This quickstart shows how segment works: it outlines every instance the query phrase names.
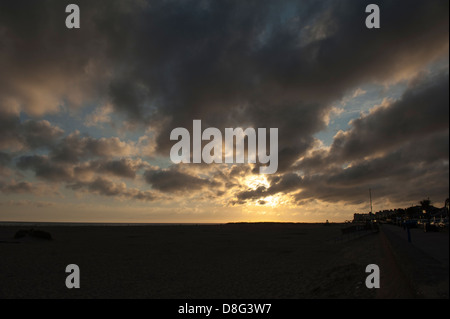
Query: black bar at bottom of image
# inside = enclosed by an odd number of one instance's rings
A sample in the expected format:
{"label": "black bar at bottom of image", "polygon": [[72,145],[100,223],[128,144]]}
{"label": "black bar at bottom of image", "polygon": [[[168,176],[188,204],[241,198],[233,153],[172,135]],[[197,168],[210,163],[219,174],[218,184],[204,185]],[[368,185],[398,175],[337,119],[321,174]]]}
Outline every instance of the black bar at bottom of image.
{"label": "black bar at bottom of image", "polygon": [[351,300],[312,300],[306,299],[298,300],[288,299],[290,300],[250,299],[234,299],[230,300],[224,299],[195,299],[191,300],[150,300],[152,311],[157,311],[163,314],[180,318],[234,318],[238,317],[253,318],[290,318],[297,315],[299,316],[304,315],[308,311],[313,311],[316,313],[327,314],[327,311],[335,315],[337,311],[347,312],[350,304]]}

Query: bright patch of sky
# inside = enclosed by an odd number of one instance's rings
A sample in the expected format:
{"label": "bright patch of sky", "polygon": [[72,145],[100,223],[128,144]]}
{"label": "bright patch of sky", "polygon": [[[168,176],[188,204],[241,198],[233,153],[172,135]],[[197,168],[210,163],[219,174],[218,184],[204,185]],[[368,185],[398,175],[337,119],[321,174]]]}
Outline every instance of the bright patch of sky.
{"label": "bright patch of sky", "polygon": [[[383,101],[389,100],[394,101],[400,99],[402,95],[409,85],[409,81],[414,79],[407,79],[391,85],[379,84],[369,84],[355,88],[352,90],[339,101],[337,101],[331,105],[331,110],[328,116],[328,123],[327,128],[315,134],[316,138],[322,141],[324,146],[330,146],[336,133],[340,130],[347,131],[350,127],[350,122],[355,119],[359,118],[363,114],[368,114],[371,109],[383,103]],[[449,68],[449,62],[448,58],[444,58],[431,64],[428,69],[422,72],[432,75],[440,73]],[[420,74],[415,75],[420,77]]]}
{"label": "bright patch of sky", "polygon": [[329,116],[329,122],[325,130],[323,130],[315,135],[315,137],[322,141],[325,146],[330,146],[336,133],[341,130],[345,131],[349,129],[351,121],[358,118],[363,114],[367,114],[374,107],[381,104],[386,98],[389,99],[396,100],[400,98],[407,86],[407,82],[402,82],[388,87],[383,85],[374,85],[372,84],[359,87],[351,91],[339,101],[336,101],[332,106]]}

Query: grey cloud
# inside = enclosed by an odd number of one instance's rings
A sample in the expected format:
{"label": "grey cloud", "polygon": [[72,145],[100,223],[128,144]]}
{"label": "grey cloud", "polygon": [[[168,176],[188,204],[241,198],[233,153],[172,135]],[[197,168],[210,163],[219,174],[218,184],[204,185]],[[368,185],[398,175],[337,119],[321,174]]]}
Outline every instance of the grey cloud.
{"label": "grey cloud", "polygon": [[65,182],[69,183],[74,181],[83,180],[86,174],[94,176],[97,175],[110,175],[125,178],[135,179],[137,172],[141,169],[150,167],[149,164],[139,159],[134,160],[129,158],[115,159],[110,160],[106,159],[83,162],[67,162],[55,161],[46,156],[33,155],[31,156],[20,156],[17,160],[17,167],[22,170],[33,170],[36,176],[45,180],[53,182]]}
{"label": "grey cloud", "polygon": [[22,125],[22,129],[24,133],[24,138],[28,147],[32,149],[42,147],[49,147],[53,145],[58,138],[62,136],[64,132],[61,128],[51,125],[48,121],[44,120],[38,121],[30,120],[26,120]]}
{"label": "grey cloud", "polygon": [[125,142],[116,137],[102,138],[97,139],[87,135],[82,136],[78,131],[67,136],[51,150],[50,157],[57,162],[70,162],[75,163],[87,158],[98,157],[105,157],[126,156],[131,154],[133,147]]}
{"label": "grey cloud", "polygon": [[115,183],[112,181],[102,177],[99,177],[94,180],[90,182],[79,182],[67,185],[67,187],[73,190],[78,190],[87,189],[91,193],[97,194],[105,196],[118,197],[122,197],[126,199],[134,199],[144,201],[152,201],[157,199],[158,197],[149,191],[143,191],[136,189],[130,189],[126,187],[125,183]]}
{"label": "grey cloud", "polygon": [[249,189],[242,191],[237,192],[235,196],[238,201],[232,200],[231,203],[244,203],[248,201],[256,200],[262,198],[280,193],[285,194],[298,191],[303,185],[301,177],[295,173],[287,173],[280,175],[269,178],[270,187],[260,186],[255,189]]}
{"label": "grey cloud", "polygon": [[[131,34],[137,53],[134,64],[124,73],[126,85],[112,85],[111,92],[121,110],[129,113],[134,118],[144,118],[146,112],[158,120],[164,118],[169,119],[157,138],[159,151],[166,152],[171,144],[168,138],[171,129],[179,126],[190,127],[193,118],[201,118],[205,124],[216,127],[252,125],[260,127],[280,127],[280,169],[285,168],[312,144],[312,134],[324,127],[322,116],[330,101],[339,98],[347,91],[361,82],[372,80],[385,80],[413,64],[422,65],[443,54],[447,45],[448,16],[443,13],[449,4],[441,1],[428,2],[410,1],[407,7],[382,3],[388,12],[383,17],[383,28],[375,33],[361,25],[366,2],[324,2],[320,5],[314,5],[310,2],[300,2],[297,7],[293,2],[282,2],[278,5],[263,5],[259,2],[210,2],[205,6],[190,2],[185,4],[171,3],[164,6],[156,5],[141,14],[148,17],[143,32]],[[303,43],[299,33],[315,21],[332,25],[324,38],[312,37]],[[288,3],[294,12],[293,17],[309,18],[280,23],[272,18],[287,8]],[[330,12],[328,23],[322,17],[324,7]],[[166,12],[161,15],[156,14],[162,6]],[[404,29],[403,25],[415,25]],[[426,24],[426,28],[416,26]],[[145,105],[153,105],[153,110]]]}
{"label": "grey cloud", "polygon": [[[436,58],[444,56],[448,45],[448,0],[425,1],[412,0],[406,5],[390,1],[378,1],[383,13],[383,29],[369,30],[364,26],[365,8],[369,1],[111,1],[79,1],[83,16],[83,27],[75,33],[60,26],[65,4],[48,1],[33,4],[33,10],[23,10],[14,2],[2,2],[0,18],[5,46],[2,54],[13,58],[11,65],[1,64],[4,73],[11,74],[0,95],[7,99],[19,99],[29,112],[43,107],[44,103],[21,89],[18,84],[26,78],[39,88],[48,101],[63,100],[70,104],[91,99],[110,100],[116,110],[135,122],[158,127],[157,150],[166,156],[170,147],[169,132],[176,127],[190,127],[193,118],[201,118],[206,125],[220,128],[252,125],[256,127],[280,127],[280,171],[286,170],[313,142],[312,135],[324,127],[323,115],[331,101],[338,99],[355,86],[368,81],[383,81],[408,70],[413,65],[419,68]],[[59,86],[67,78],[72,79],[66,87]],[[42,74],[47,74],[42,86],[36,84],[42,80]],[[80,88],[81,92],[69,92],[68,88]],[[18,43],[27,43],[24,49]],[[16,36],[21,42],[12,41]]]}
{"label": "grey cloud", "polygon": [[23,156],[19,157],[16,164],[19,169],[25,170],[29,169],[33,170],[36,176],[45,180],[53,182],[62,182],[71,181],[73,178],[73,172],[70,167],[52,162],[47,156],[34,155],[30,156]]}
{"label": "grey cloud", "polygon": [[97,192],[103,195],[110,196],[115,196],[120,194],[123,193],[126,188],[125,184],[124,183],[116,184],[110,181],[103,178],[97,178],[96,180],[88,184],[88,189],[93,192]]}
{"label": "grey cloud", "polygon": [[[329,151],[321,149],[313,152],[311,156],[306,157],[293,168],[312,172],[319,172],[326,167],[334,167],[338,169],[344,163],[383,153],[390,152],[403,145],[440,132],[448,132],[449,124],[448,118],[449,114],[449,95],[448,91],[449,79],[447,73],[418,81],[404,93],[400,99],[386,106],[380,107],[369,114],[352,121],[349,131],[340,132],[336,135]],[[430,150],[429,154],[434,155],[442,151],[438,146],[434,151]],[[432,145],[437,145],[431,140]]]}
{"label": "grey cloud", "polygon": [[245,191],[239,192],[236,195],[237,201],[238,199],[237,203],[243,203],[248,200],[261,198],[262,197],[269,196],[269,192],[268,192],[266,187],[262,186],[260,186],[255,189],[249,189]]}
{"label": "grey cloud", "polygon": [[12,157],[8,153],[0,152],[0,165],[5,166],[9,164],[11,160]]}
{"label": "grey cloud", "polygon": [[[437,58],[448,58],[448,0],[377,1],[382,11],[382,29],[370,30],[364,27],[365,6],[372,1],[137,1],[77,1],[82,10],[82,29],[70,31],[63,26],[65,2],[47,1],[26,1],[29,6],[25,11],[21,2],[7,0],[0,2],[0,73],[9,75],[0,79],[0,113],[11,114],[18,110],[35,115],[58,111],[59,105],[68,105],[71,109],[93,102],[110,102],[117,112],[133,123],[156,128],[156,150],[165,156],[173,143],[168,134],[175,127],[191,127],[193,119],[201,119],[204,126],[225,127],[279,127],[279,178],[274,178],[269,189],[243,190],[236,196],[240,202],[268,193],[298,193],[299,199],[314,195],[324,199],[346,198],[357,202],[360,191],[378,171],[388,171],[381,158],[365,162],[363,157],[383,154],[392,160],[403,157],[395,149],[415,157],[405,144],[430,136],[429,145],[441,144],[439,133],[448,129],[448,75],[416,85],[390,107],[354,121],[349,131],[336,137],[330,152],[319,151],[291,167],[314,143],[313,135],[325,127],[324,115],[332,103],[364,83],[385,81],[419,71]],[[126,157],[132,153],[131,146],[117,138],[97,139],[75,133],[60,140],[60,132],[43,121],[20,122],[18,116],[0,117],[0,149],[6,149],[20,142],[30,148],[49,147],[49,156],[38,155],[18,158],[18,168],[35,170],[36,176],[50,180],[75,182],[72,169],[86,169],[112,175],[133,178],[138,169],[120,161],[106,161],[116,157]],[[165,192],[184,192],[222,186],[217,181],[171,168],[163,170],[148,169],[144,177],[153,188]],[[446,166],[424,158],[432,154],[445,159],[447,152],[437,145],[415,163],[425,161],[431,171],[423,168],[422,173],[429,177],[446,170]],[[100,179],[97,184],[81,185],[82,188],[105,194],[123,191]],[[395,176],[410,176],[413,163],[409,168],[390,167]],[[242,171],[226,176],[219,180],[233,187]],[[344,162],[353,162],[354,166],[348,170],[341,169]],[[339,181],[347,185],[340,188],[334,185]],[[83,166],[80,161],[97,160]]]}
{"label": "grey cloud", "polygon": [[296,196],[298,201],[314,198],[333,202],[340,201],[357,204],[364,202],[367,198],[367,191],[370,187],[376,193],[378,198],[388,199],[392,202],[398,202],[415,201],[419,198],[426,197],[442,200],[448,197],[449,190],[447,177],[449,170],[448,164],[449,152],[449,138],[448,130],[410,141],[383,156],[370,159],[355,158],[352,166],[345,168],[334,166],[322,166],[322,173],[308,174],[303,177]]}
{"label": "grey cloud", "polygon": [[448,197],[449,187],[444,183],[445,179],[443,176],[449,174],[448,165],[436,162],[426,167],[419,167],[416,169],[409,169],[409,175],[399,175],[369,180],[364,183],[352,184],[346,186],[335,184],[331,185],[327,183],[326,178],[322,177],[310,178],[305,178],[305,184],[301,192],[294,194],[297,201],[300,202],[309,199],[318,199],[334,203],[339,202],[350,204],[356,204],[367,203],[368,199],[368,191],[371,187],[374,198],[380,202],[389,200],[392,203],[415,203],[422,198],[429,197],[437,201],[442,201]]}
{"label": "grey cloud", "polygon": [[36,192],[36,188],[32,183],[26,182],[19,182],[17,183],[13,181],[14,182],[6,183],[2,183],[0,180],[0,190],[2,193],[9,194],[17,194],[32,193]]}
{"label": "grey cloud", "polygon": [[102,92],[106,91],[104,85],[107,73],[108,58],[105,54],[105,42],[100,40],[97,28],[92,25],[93,16],[102,13],[102,8],[107,3],[99,2],[88,11],[89,1],[76,1],[82,8],[83,28],[76,30],[70,30],[65,27],[65,8],[68,3],[64,1],[45,0],[41,1],[24,0],[20,2],[12,1],[2,1],[0,5],[0,41],[2,45],[0,49],[0,73],[9,75],[0,78],[0,109],[8,109],[23,110],[29,114],[38,115],[58,111],[60,105],[67,105],[71,107],[79,107],[88,100],[92,101],[102,97]]}
{"label": "grey cloud", "polygon": [[9,148],[15,146],[13,145],[20,142],[20,138],[19,140],[18,134],[20,126],[20,122],[18,117],[14,117],[4,113],[0,112],[0,149],[5,150]]}
{"label": "grey cloud", "polygon": [[197,191],[207,187],[216,187],[221,184],[217,182],[206,178],[202,178],[179,171],[176,167],[172,167],[168,169],[151,169],[145,172],[144,176],[147,183],[151,184],[153,188],[158,190],[162,192],[172,193],[173,192],[184,192]]}
{"label": "grey cloud", "polygon": [[100,170],[107,172],[113,173],[115,175],[124,177],[133,178],[136,176],[136,171],[141,168],[147,167],[142,161],[134,162],[129,159],[121,159],[119,160],[115,160],[100,164]]}
{"label": "grey cloud", "polygon": [[381,196],[394,200],[414,200],[413,196],[433,196],[438,198],[448,196],[448,183],[446,179],[448,171],[449,145],[448,107],[449,103],[448,84],[448,73],[415,81],[414,85],[410,86],[400,99],[387,106],[380,107],[369,114],[353,121],[348,131],[337,134],[330,149],[319,149],[303,159],[289,172],[269,177],[270,187],[237,192],[235,198],[240,202],[257,199],[280,193],[294,194],[299,202],[315,198],[327,201],[342,201],[358,204],[366,199],[366,190],[372,188]]}
{"label": "grey cloud", "polygon": [[120,177],[134,179],[136,176],[136,174],[140,169],[147,168],[151,165],[139,159],[135,160],[128,158],[120,158],[122,159],[104,160],[95,160],[78,165],[74,167],[74,175],[77,176],[78,174],[89,173],[95,173],[108,174]]}
{"label": "grey cloud", "polygon": [[339,185],[343,187],[350,185],[366,184],[375,181],[385,179],[402,179],[402,182],[406,182],[421,171],[426,173],[433,169],[434,163],[442,163],[449,159],[449,137],[447,131],[415,140],[407,143],[399,148],[381,157],[370,160],[358,160],[350,167],[344,170],[340,170],[330,175],[327,179],[327,184],[332,185]]}
{"label": "grey cloud", "polygon": [[407,90],[399,101],[386,108],[382,107],[373,112],[370,116],[363,117],[352,122],[352,128],[349,132],[336,136],[331,148],[331,153],[336,154],[344,160],[367,155],[379,151],[383,151],[413,139],[449,128],[449,123],[448,119],[449,115],[449,82],[448,73],[421,83]]}
{"label": "grey cloud", "polygon": [[56,126],[52,126],[47,120],[28,120],[21,122],[18,116],[0,112],[0,149],[9,150],[7,149],[18,150],[32,150],[40,148],[49,148],[53,146],[63,134],[64,131],[60,128]]}
{"label": "grey cloud", "polygon": [[[134,179],[138,170],[142,168],[148,168],[150,165],[140,160],[125,159],[113,160],[96,160],[84,163],[56,162],[46,156],[32,155],[34,156],[22,156],[17,159],[17,168],[24,170],[32,170],[38,178],[51,182],[65,184],[67,188],[71,189],[75,191],[80,190],[99,195],[144,201],[152,201],[159,198],[153,192],[141,190],[134,188],[128,188],[124,182],[118,183],[112,181],[105,177],[109,175]],[[34,192],[34,186],[27,182],[24,182],[12,185],[0,184],[0,190],[5,193],[15,193]],[[85,178],[85,174],[92,175]]]}

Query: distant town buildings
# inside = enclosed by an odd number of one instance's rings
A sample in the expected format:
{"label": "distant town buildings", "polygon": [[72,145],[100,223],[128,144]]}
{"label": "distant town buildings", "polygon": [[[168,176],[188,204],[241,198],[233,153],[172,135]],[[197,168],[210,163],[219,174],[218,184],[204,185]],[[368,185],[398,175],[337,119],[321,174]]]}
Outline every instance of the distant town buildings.
{"label": "distant town buildings", "polygon": [[441,208],[438,208],[431,205],[425,207],[421,205],[415,205],[417,206],[412,206],[405,209],[401,208],[388,210],[379,211],[375,213],[355,213],[354,215],[353,222],[381,221],[399,218],[404,219],[419,219],[442,218],[448,218],[448,207],[447,205]]}
{"label": "distant town buildings", "polygon": [[370,221],[375,219],[375,215],[369,212],[368,214],[360,213],[355,213],[354,216],[353,221],[356,222],[363,222]]}

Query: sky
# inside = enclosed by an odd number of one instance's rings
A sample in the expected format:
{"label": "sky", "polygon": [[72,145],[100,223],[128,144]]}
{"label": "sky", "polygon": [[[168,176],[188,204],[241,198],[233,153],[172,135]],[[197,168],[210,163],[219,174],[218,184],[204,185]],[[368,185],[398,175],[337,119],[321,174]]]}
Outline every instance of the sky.
{"label": "sky", "polygon": [[[219,1],[215,0],[123,0],[20,1],[1,0],[0,5],[0,221],[221,223],[234,221],[339,222],[352,219],[354,213],[366,213],[370,210],[369,188],[372,194],[374,211],[411,206],[428,197],[436,207],[442,207],[449,193],[449,5],[447,0],[410,1],[298,0]],[[278,171],[273,174],[260,174],[257,164],[173,163],[168,155],[176,141],[170,139],[170,132],[179,126],[191,131],[194,119],[202,120],[202,128],[278,128]],[[367,29],[365,8],[371,2],[380,7],[380,29]],[[80,28],[67,29],[65,8],[72,2],[80,7]]]}

